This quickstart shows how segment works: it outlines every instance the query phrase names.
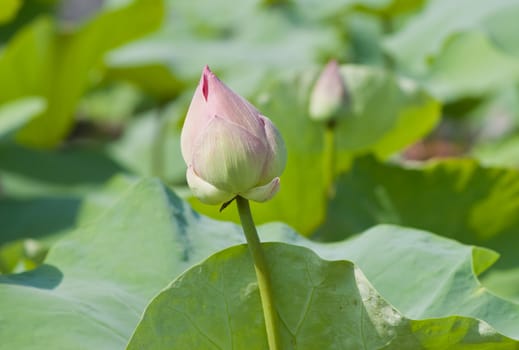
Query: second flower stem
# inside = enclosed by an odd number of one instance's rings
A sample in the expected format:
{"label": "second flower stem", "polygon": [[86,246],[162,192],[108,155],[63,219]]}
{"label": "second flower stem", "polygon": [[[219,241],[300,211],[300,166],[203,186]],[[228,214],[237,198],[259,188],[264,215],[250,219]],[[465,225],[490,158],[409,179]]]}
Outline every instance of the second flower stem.
{"label": "second flower stem", "polygon": [[324,162],[323,167],[324,179],[324,183],[327,189],[327,199],[332,199],[335,195],[335,183],[336,161],[336,149],[335,130],[335,126],[332,122],[325,126],[324,137]]}
{"label": "second flower stem", "polygon": [[252,217],[248,200],[242,197],[238,196],[236,200],[240,218],[244,233],[253,259],[262,305],[266,328],[268,344],[270,350],[281,350],[278,329],[278,317],[273,296],[269,272],[258,235]]}

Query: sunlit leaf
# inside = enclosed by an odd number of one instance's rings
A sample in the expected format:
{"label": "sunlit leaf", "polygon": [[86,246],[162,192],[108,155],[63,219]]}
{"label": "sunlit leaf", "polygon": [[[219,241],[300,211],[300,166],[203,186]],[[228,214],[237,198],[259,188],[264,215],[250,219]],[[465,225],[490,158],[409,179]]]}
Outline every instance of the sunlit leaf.
{"label": "sunlit leaf", "polygon": [[[149,301],[185,270],[192,267],[177,283],[181,283],[175,293],[185,291],[186,298],[193,298],[191,280],[203,281],[204,275],[195,272],[214,271],[203,285],[193,289],[200,294],[194,307],[208,305],[217,308],[223,306],[205,295],[218,291],[207,285],[214,283],[250,297],[244,299],[229,297],[229,307],[242,313],[240,320],[248,320],[254,309],[252,324],[261,324],[258,299],[248,254],[244,245],[217,254],[201,265],[191,267],[219,250],[244,242],[238,225],[208,219],[192,211],[186,204],[156,181],[146,179],[126,190],[120,187],[124,194],[105,214],[87,224],[52,247],[43,265],[30,272],[0,277],[0,335],[6,347],[28,349],[53,348],[73,348],[79,343],[86,348],[113,349],[125,346]],[[419,344],[432,349],[464,344],[478,350],[483,345],[513,349],[516,344],[506,337],[519,339],[516,326],[519,316],[518,305],[496,297],[482,289],[475,276],[489,267],[497,255],[485,249],[470,247],[428,233],[392,226],[376,227],[353,240],[329,244],[307,241],[285,225],[271,224],[260,228],[263,240],[279,240],[313,249],[320,257],[308,250],[291,246],[267,245],[266,250],[279,271],[279,307],[288,328],[293,330],[301,319],[300,342],[313,345],[326,329],[337,329],[336,337],[321,338],[326,342],[366,344],[371,349],[382,341],[392,341],[395,349],[404,344]],[[334,298],[346,302],[343,310],[365,310],[366,314],[351,318],[352,313],[340,312]],[[339,327],[342,323],[323,323],[318,311],[322,307],[327,316],[356,328]],[[189,315],[194,321],[201,317],[222,317],[221,313],[197,312]],[[350,260],[358,264],[369,282],[353,271],[353,265],[343,260]],[[315,300],[308,301],[307,287],[310,280],[315,287]],[[33,337],[26,337],[26,327],[39,329]],[[261,335],[262,329],[248,325],[250,334]],[[300,318],[305,303],[311,306],[305,319]],[[368,338],[356,337],[361,329],[373,336]],[[245,336],[238,332],[231,336],[238,340]],[[210,324],[225,327],[227,323],[218,321]],[[266,342],[260,340],[250,346],[260,346]],[[239,309],[243,302],[253,308]],[[81,332],[60,331],[80,328]],[[247,325],[239,321],[236,327]],[[170,323],[162,323],[163,330]],[[170,333],[182,330],[173,328]]]}
{"label": "sunlit leaf", "polygon": [[[519,319],[519,305],[501,299],[484,290],[473,275],[483,272],[498,256],[490,250],[466,246],[419,231],[381,225],[366,232],[354,240],[328,245],[306,242],[302,239],[290,239],[310,247],[321,256],[333,261],[320,260],[313,251],[280,244],[264,244],[272,276],[278,313],[281,321],[280,330],[283,349],[314,349],[321,346],[328,348],[405,349],[480,349],[493,348],[514,349],[517,343],[498,334],[487,322],[513,338],[518,336],[515,324]],[[130,342],[129,349],[138,349],[146,346],[156,349],[176,348],[181,349],[199,348],[216,349],[248,346],[253,349],[267,349],[259,298],[252,262],[245,246],[238,246],[220,252],[184,273],[150,303]],[[356,262],[366,274],[367,279],[348,262],[342,261],[345,257]],[[391,307],[386,301],[391,301],[396,308]]]}
{"label": "sunlit leaf", "polygon": [[[3,346],[27,349],[38,349],[45,348],[64,349],[77,348],[78,343],[85,348],[108,349],[124,348],[147,302],[171,280],[188,267],[217,250],[242,241],[237,227],[224,223],[217,223],[201,218],[190,210],[185,204],[156,181],[144,181],[137,185],[102,217],[79,230],[52,247],[43,265],[37,269],[20,275],[0,276],[0,302],[2,310],[0,321],[0,334]],[[26,327],[39,330],[35,338],[24,335]],[[72,329],[82,330],[77,332],[64,331]]]}

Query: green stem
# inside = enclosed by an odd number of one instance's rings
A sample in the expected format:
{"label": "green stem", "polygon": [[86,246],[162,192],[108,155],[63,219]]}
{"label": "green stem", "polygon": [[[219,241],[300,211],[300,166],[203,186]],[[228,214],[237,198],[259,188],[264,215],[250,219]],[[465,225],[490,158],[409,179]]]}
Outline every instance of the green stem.
{"label": "green stem", "polygon": [[253,259],[262,305],[265,321],[268,342],[270,350],[277,350],[281,349],[279,344],[278,323],[278,317],[274,302],[269,272],[258,235],[252,217],[248,200],[239,196],[236,199],[240,218],[244,233]]}
{"label": "green stem", "polygon": [[327,199],[332,199],[335,195],[335,185],[336,163],[336,150],[335,129],[335,125],[331,123],[325,126],[324,141],[324,160],[323,164],[324,184],[327,189]]}

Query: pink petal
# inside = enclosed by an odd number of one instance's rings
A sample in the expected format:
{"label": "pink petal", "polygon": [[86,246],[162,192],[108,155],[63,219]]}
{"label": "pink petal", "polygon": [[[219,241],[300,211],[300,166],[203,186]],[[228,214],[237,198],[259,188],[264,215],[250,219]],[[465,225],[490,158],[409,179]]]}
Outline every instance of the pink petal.
{"label": "pink petal", "polygon": [[262,185],[281,175],[286,165],[287,157],[287,151],[283,140],[279,132],[270,119],[264,116],[259,116],[263,121],[265,134],[269,150],[261,178],[260,183]]}
{"label": "pink petal", "polygon": [[211,115],[217,115],[225,119],[241,126],[256,136],[261,138],[264,136],[262,123],[259,119],[260,114],[255,107],[220,81],[216,75],[206,66],[203,72],[203,80],[204,84],[202,90],[207,99],[208,109]]}
{"label": "pink petal", "polygon": [[190,104],[181,133],[181,150],[184,160],[188,165],[192,163],[193,144],[198,135],[205,127],[210,120],[212,116],[209,111],[206,100],[204,96],[204,88],[207,84],[204,85],[204,75],[202,75],[200,82],[196,89]]}
{"label": "pink petal", "polygon": [[268,152],[268,148],[263,141],[244,128],[216,115],[198,137],[195,144],[192,162],[195,172],[206,181],[219,188],[226,191],[236,193],[247,190],[257,185],[260,179]]}

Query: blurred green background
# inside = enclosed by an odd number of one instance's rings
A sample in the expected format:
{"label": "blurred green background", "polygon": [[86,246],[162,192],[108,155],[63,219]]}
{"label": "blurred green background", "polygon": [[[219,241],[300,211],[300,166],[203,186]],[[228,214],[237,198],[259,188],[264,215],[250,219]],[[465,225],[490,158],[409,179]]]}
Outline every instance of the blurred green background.
{"label": "blurred green background", "polygon": [[[138,176],[155,176],[189,199],[178,142],[182,122],[203,66],[207,63],[229,87],[249,99],[280,128],[289,149],[289,164],[282,178],[282,191],[270,204],[254,208],[258,222],[283,221],[296,228],[301,234],[323,240],[339,240],[381,222],[421,228],[468,243],[490,247],[503,254],[498,267],[486,280],[504,296],[519,297],[519,260],[512,249],[519,244],[519,107],[519,0],[418,0],[258,0],[226,1],[118,0],[104,1],[0,0],[0,273],[20,272],[38,265],[53,242],[80,224],[88,223],[112,204]],[[338,128],[337,198],[325,200],[320,165],[323,151],[321,126],[309,120],[307,113],[308,94],[319,71],[329,59],[337,59],[353,98],[354,117]],[[224,220],[236,220],[235,215],[189,200],[199,212]]]}

